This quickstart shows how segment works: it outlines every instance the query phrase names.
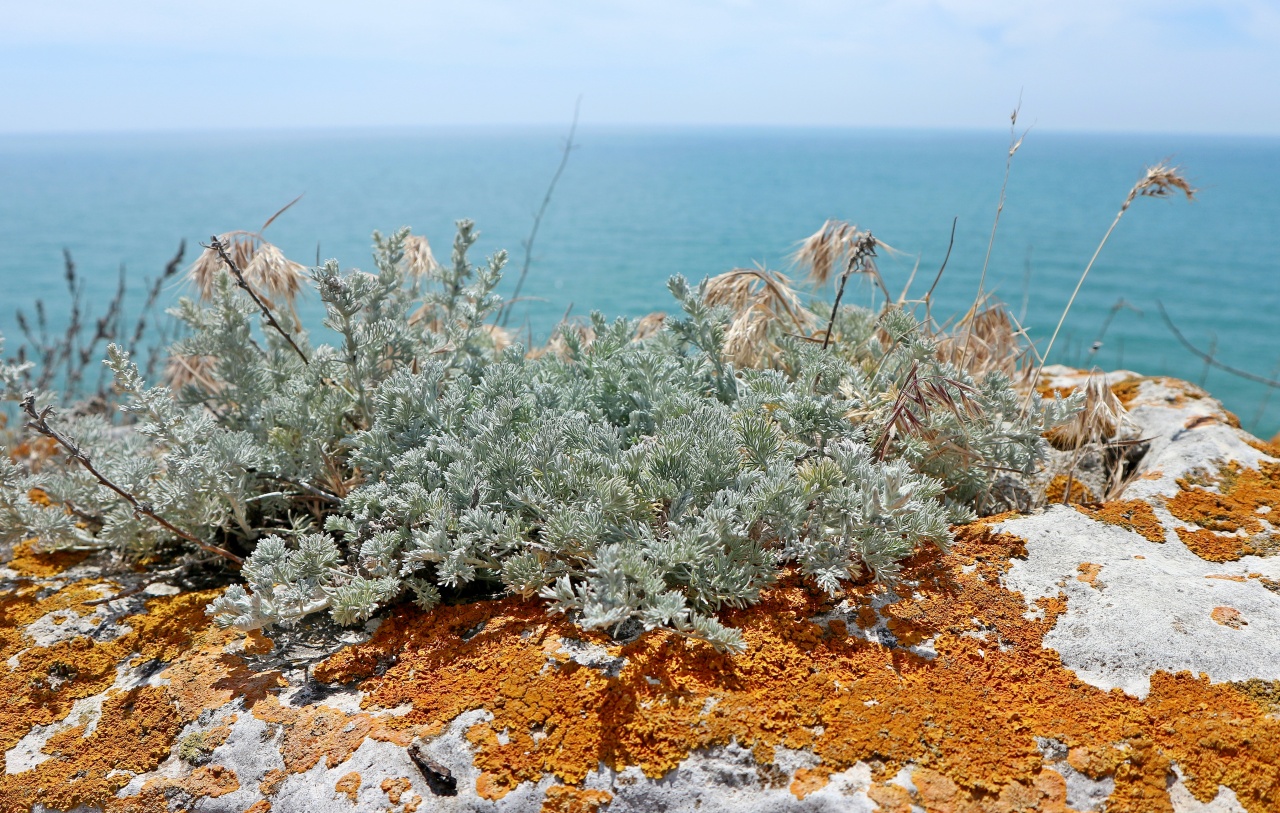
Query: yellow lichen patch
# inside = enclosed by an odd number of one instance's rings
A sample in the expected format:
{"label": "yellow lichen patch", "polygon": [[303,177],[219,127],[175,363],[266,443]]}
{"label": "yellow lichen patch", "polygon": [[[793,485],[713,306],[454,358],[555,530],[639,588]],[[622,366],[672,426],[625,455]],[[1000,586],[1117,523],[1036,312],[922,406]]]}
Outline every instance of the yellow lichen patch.
{"label": "yellow lichen patch", "polygon": [[271,805],[269,801],[265,800],[259,800],[246,809],[245,813],[270,813],[271,809]]}
{"label": "yellow lichen patch", "polygon": [[1280,680],[1269,681],[1258,679],[1245,680],[1234,684],[1240,691],[1257,702],[1273,715],[1280,714]]}
{"label": "yellow lichen patch", "polygon": [[1100,564],[1085,562],[1077,566],[1078,573],[1076,577],[1077,580],[1097,589],[1101,586],[1096,580],[1102,568]]}
{"label": "yellow lichen patch", "polygon": [[25,540],[14,546],[13,553],[8,565],[11,569],[25,576],[33,578],[45,578],[54,576],[84,561],[92,553],[87,551],[65,551],[43,552],[39,551],[34,540]]}
{"label": "yellow lichen patch", "polygon": [[282,705],[274,695],[269,695],[253,705],[252,714],[261,720],[282,727],[283,735],[280,750],[288,773],[306,772],[324,758],[327,767],[333,768],[346,761],[367,738],[389,741],[407,747],[414,737],[411,733],[386,728],[383,723],[367,714],[351,714],[323,705],[296,708]]}
{"label": "yellow lichen patch", "polygon": [[824,787],[828,784],[831,771],[821,766],[814,768],[801,768],[796,771],[789,788],[790,792],[799,799],[804,799],[807,795]]}
{"label": "yellow lichen patch", "polygon": [[1211,612],[1211,618],[1218,624],[1229,627],[1233,629],[1239,629],[1247,625],[1247,621],[1239,611],[1233,608],[1225,606],[1217,606]]}
{"label": "yellow lichen patch", "polygon": [[[1271,555],[1280,550],[1280,544],[1267,520],[1273,511],[1280,508],[1280,463],[1261,461],[1258,469],[1244,468],[1233,462],[1213,476],[1196,481],[1185,479],[1179,481],[1182,490],[1167,502],[1169,512],[1179,519],[1200,527],[1176,529],[1183,542],[1196,554],[1210,561],[1219,562],[1235,560],[1247,555]],[[1204,485],[1214,486],[1217,490],[1211,490]]]}
{"label": "yellow lichen patch", "polygon": [[1142,383],[1150,379],[1143,377],[1136,377],[1123,380],[1110,386],[1111,391],[1126,408],[1134,401],[1139,393]]}
{"label": "yellow lichen patch", "polygon": [[[1053,477],[1046,489],[1046,498],[1049,503],[1063,503],[1064,501],[1076,504],[1091,504],[1096,502],[1096,497],[1086,486],[1077,479],[1060,474]],[[1066,499],[1068,488],[1070,488],[1070,498]]]}
{"label": "yellow lichen patch", "polygon": [[1165,542],[1165,531],[1150,505],[1142,499],[1122,501],[1113,501],[1107,502],[1096,508],[1077,507],[1083,513],[1097,520],[1127,528],[1137,533],[1152,542],[1161,543]]}
{"label": "yellow lichen patch", "polygon": [[[810,623],[834,609],[833,601],[791,576],[765,594],[757,607],[726,613],[726,621],[741,627],[749,649],[741,656],[719,655],[706,646],[656,631],[622,647],[546,615],[542,604],[518,600],[436,608],[430,615],[403,608],[386,619],[371,640],[335,655],[314,672],[321,681],[359,681],[368,707],[412,706],[407,715],[388,722],[428,734],[469,709],[485,708],[494,718],[471,729],[482,797],[498,799],[520,784],[553,775],[564,785],[578,785],[601,763],[617,768],[636,765],[652,778],[665,774],[694,751],[736,741],[767,762],[775,746],[808,747],[821,761],[822,770],[839,771],[863,760],[874,767],[872,796],[887,806],[915,803],[903,788],[884,784],[904,766],[931,771],[929,809],[1013,809],[1032,803],[1047,811],[1063,803],[1061,779],[1046,769],[1035,738],[1054,738],[1089,758],[1091,775],[1112,775],[1117,786],[1107,808],[1112,813],[1170,811],[1166,782],[1173,762],[1183,767],[1196,798],[1211,799],[1220,784],[1233,788],[1250,813],[1273,810],[1280,799],[1280,722],[1269,718],[1257,702],[1231,687],[1184,675],[1154,675],[1151,695],[1144,701],[1085,685],[1041,642],[1066,606],[1062,598],[1040,599],[1040,619],[1029,620],[1022,597],[999,586],[1010,558],[1023,552],[1021,541],[978,524],[961,528],[950,554],[920,554],[904,570],[914,591],[881,611],[932,637],[937,656],[929,659]],[[627,662],[617,677],[547,656],[560,636],[589,639]],[[873,585],[850,586],[848,617],[858,617],[878,594]]]}
{"label": "yellow lichen patch", "polygon": [[263,796],[268,797],[274,796],[279,790],[288,776],[286,772],[280,769],[270,769],[264,773],[259,785],[259,791]]}
{"label": "yellow lichen patch", "polygon": [[612,794],[602,790],[588,790],[560,785],[548,787],[540,813],[597,813],[601,806],[613,800]]}
{"label": "yellow lichen patch", "polygon": [[362,781],[361,775],[357,772],[353,771],[344,775],[335,784],[335,792],[340,795],[345,795],[352,804],[356,804],[358,800],[358,794]]}
{"label": "yellow lichen patch", "polygon": [[1175,391],[1175,395],[1166,397],[1166,403],[1175,406],[1183,406],[1188,399],[1196,400],[1205,398],[1204,391],[1182,380],[1165,377],[1135,377],[1111,385],[1110,390],[1124,406],[1128,407],[1140,395],[1141,385],[1146,382],[1153,382]]}
{"label": "yellow lichen patch", "polygon": [[[121,620],[130,631],[113,640],[99,642],[80,636],[45,647],[32,646],[23,631],[29,623],[53,611],[68,610],[87,616],[95,609],[85,603],[102,597],[103,593],[93,582],[78,582],[42,598],[36,587],[22,587],[0,597],[0,658],[17,667],[0,673],[0,752],[8,750],[35,726],[64,721],[75,701],[107,691],[114,681],[119,663],[173,660],[189,645],[193,633],[207,624],[203,608],[214,593],[199,593],[154,599],[147,603],[145,612]],[[0,775],[0,810],[27,805],[36,788],[46,788],[45,805],[62,810],[79,804],[98,805],[128,781],[119,770],[148,771],[166,757],[182,724],[166,688],[145,687],[106,696],[99,721],[88,737],[86,725],[77,719],[67,721],[72,727],[52,736],[42,751],[52,757],[27,772]]]}
{"label": "yellow lichen patch", "polygon": [[128,782],[131,774],[154,769],[169,753],[170,747],[181,726],[163,688],[145,686],[110,695],[104,700],[101,715],[93,732],[86,735],[86,726],[77,726],[52,736],[42,750],[51,757],[32,770],[0,777],[0,810],[27,810],[38,801],[51,810],[69,810],[79,805],[98,806]]}

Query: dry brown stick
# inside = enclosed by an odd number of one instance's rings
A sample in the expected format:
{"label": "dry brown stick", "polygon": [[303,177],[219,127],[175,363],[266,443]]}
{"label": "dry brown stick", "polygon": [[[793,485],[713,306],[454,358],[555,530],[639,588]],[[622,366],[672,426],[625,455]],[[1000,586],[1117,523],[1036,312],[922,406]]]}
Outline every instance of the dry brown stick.
{"label": "dry brown stick", "polygon": [[1160,300],[1156,300],[1157,307],[1167,326],[1182,346],[1201,359],[1208,365],[1253,382],[1261,384],[1270,388],[1280,388],[1280,380],[1273,379],[1230,366],[1216,359],[1213,354],[1206,353],[1198,348],[1187,339],[1173,322]]}
{"label": "dry brown stick", "polygon": [[[834,325],[849,276],[856,272],[860,272],[866,269],[866,262],[868,258],[874,258],[877,242],[871,233],[867,232],[855,242],[845,270],[841,276],[836,296],[823,340],[822,349],[826,350],[829,346]],[[892,302],[891,297],[878,273],[873,276],[878,283],[886,297],[886,308]]]}
{"label": "dry brown stick", "polygon": [[508,324],[512,306],[519,297],[532,262],[532,250],[543,218],[550,204],[556,186],[564,171],[571,153],[575,146],[573,142],[578,122],[582,98],[580,95],[576,102],[571,126],[563,148],[560,162],[547,188],[542,202],[535,215],[529,236],[523,241],[524,255],[521,270],[512,294],[512,299],[504,304],[498,311],[496,323],[503,327]]}
{"label": "dry brown stick", "polygon": [[946,268],[953,247],[958,216],[953,218],[950,236],[949,243],[941,265],[933,282],[924,297],[926,313],[925,323],[927,327],[931,320],[931,298]]}
{"label": "dry brown stick", "polygon": [[211,244],[207,245],[201,244],[204,248],[213,248],[228,268],[236,282],[237,286],[246,291],[258,307],[270,326],[276,330],[289,344],[305,364],[309,364],[308,358],[289,334],[277,321],[269,308],[247,282],[242,272],[228,254],[224,245],[217,236],[211,236]]}
{"label": "dry brown stick", "polygon": [[208,552],[225,558],[239,566],[243,564],[242,558],[223,548],[206,542],[179,528],[155,512],[151,505],[109,480],[93,466],[88,455],[70,439],[50,426],[47,419],[54,410],[49,405],[37,412],[34,393],[27,393],[21,403],[22,409],[31,419],[26,425],[29,429],[53,440],[65,449],[70,457],[82,465],[100,484],[116,493],[132,507],[135,513],[146,516],[170,532]]}

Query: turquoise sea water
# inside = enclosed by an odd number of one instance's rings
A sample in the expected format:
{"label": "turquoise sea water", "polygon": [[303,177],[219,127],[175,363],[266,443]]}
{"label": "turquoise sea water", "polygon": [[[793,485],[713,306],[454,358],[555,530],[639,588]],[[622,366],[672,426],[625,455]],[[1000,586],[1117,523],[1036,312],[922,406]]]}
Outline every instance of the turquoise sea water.
{"label": "turquoise sea water", "polygon": [[[486,130],[0,137],[0,326],[11,353],[19,340],[13,312],[44,298],[55,321],[66,303],[60,250],[70,248],[98,303],[110,298],[122,262],[136,282],[132,307],[142,298],[141,277],[157,273],[185,237],[189,260],[211,233],[256,226],[300,192],[305,197],[266,233],[298,262],[335,257],[346,267],[369,267],[370,233],[409,225],[429,238],[440,260],[447,259],[455,218],[473,218],[483,234],[476,257],[507,247],[518,271],[522,244],[558,159],[564,134],[556,130]],[[784,271],[795,244],[831,217],[854,220],[903,253],[881,264],[891,287],[903,285],[918,259],[917,295],[927,288],[945,253],[953,217],[958,219],[954,246],[934,314],[962,311],[974,295],[995,213],[1008,144],[1008,133],[762,129],[582,129],[538,237],[525,294],[538,299],[517,307],[515,321],[541,338],[566,310],[635,316],[670,307],[664,281],[676,272],[694,279],[757,262]],[[1280,395],[1206,366],[1176,344],[1155,309],[1160,299],[1189,338],[1227,363],[1275,378],[1280,360],[1280,140],[1166,135],[1073,135],[1032,131],[1014,160],[987,282],[1025,321],[1043,345],[1093,249],[1144,166],[1170,156],[1201,190],[1197,201],[1139,200],[1125,216],[1090,275],[1054,352],[1054,360],[1082,364],[1111,307],[1122,297],[1132,307],[1119,310],[1092,362],[1201,381],[1259,435],[1280,431]],[[871,292],[864,287],[852,299],[869,305]],[[319,314],[314,300],[303,314]]]}

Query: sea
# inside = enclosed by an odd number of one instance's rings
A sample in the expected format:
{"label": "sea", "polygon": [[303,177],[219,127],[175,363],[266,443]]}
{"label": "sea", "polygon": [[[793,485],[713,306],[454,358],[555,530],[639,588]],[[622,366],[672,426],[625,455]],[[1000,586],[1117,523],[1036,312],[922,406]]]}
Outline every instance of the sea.
{"label": "sea", "polygon": [[[123,267],[128,279],[127,316],[140,310],[147,285],[185,240],[187,263],[211,235],[235,229],[256,230],[285,203],[303,196],[264,233],[290,257],[308,266],[333,257],[345,268],[371,268],[371,234],[407,226],[428,238],[438,259],[447,262],[457,219],[473,219],[482,235],[472,255],[478,261],[505,248],[511,258],[502,288],[509,295],[528,254],[528,275],[509,325],[529,341],[542,342],[559,320],[596,312],[634,317],[673,308],[664,282],[675,273],[696,280],[741,266],[788,272],[796,245],[831,217],[856,223],[896,250],[880,257],[881,272],[895,294],[912,280],[909,296],[922,296],[951,250],[934,298],[934,317],[960,315],[974,298],[985,263],[987,288],[1006,303],[1042,349],[1086,265],[1130,189],[1148,166],[1165,159],[1179,166],[1198,191],[1195,200],[1138,198],[1098,256],[1053,350],[1050,361],[1186,378],[1207,388],[1262,438],[1280,432],[1280,398],[1270,386],[1218,368],[1217,363],[1272,381],[1280,372],[1280,139],[1168,134],[1084,134],[1028,130],[1011,160],[1009,131],[752,128],[612,128],[578,127],[566,156],[567,128],[522,128],[43,135],[0,135],[0,329],[10,356],[22,341],[15,314],[32,315],[40,299],[54,331],[67,319],[64,249],[72,254],[93,316],[111,299]],[[876,293],[864,282],[845,295],[856,304],[876,305]],[[533,224],[562,158],[564,165],[530,246]],[[318,326],[322,311],[314,296],[300,305],[303,318]],[[188,293],[177,281],[162,292],[165,305]],[[1189,345],[1216,362],[1212,366],[1176,338],[1170,321]]]}

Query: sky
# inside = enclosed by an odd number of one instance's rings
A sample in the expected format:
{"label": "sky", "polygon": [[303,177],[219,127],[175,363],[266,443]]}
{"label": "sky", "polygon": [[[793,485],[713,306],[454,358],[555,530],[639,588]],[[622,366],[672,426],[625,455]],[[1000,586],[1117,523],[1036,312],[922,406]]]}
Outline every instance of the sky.
{"label": "sky", "polygon": [[1021,96],[1024,121],[1049,130],[1280,135],[1280,0],[898,0],[463,0],[418,2],[309,0],[55,0],[0,0],[0,133],[566,124],[580,95],[583,125],[723,125],[1001,128]]}

